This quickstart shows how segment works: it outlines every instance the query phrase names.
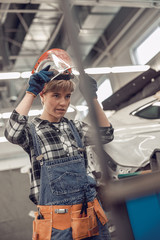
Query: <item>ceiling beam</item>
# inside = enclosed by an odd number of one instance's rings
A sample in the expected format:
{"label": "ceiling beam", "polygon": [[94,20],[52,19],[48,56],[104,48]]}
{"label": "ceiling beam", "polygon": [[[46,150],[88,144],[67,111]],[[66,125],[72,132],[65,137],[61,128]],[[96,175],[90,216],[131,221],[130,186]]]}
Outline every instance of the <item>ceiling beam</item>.
{"label": "ceiling beam", "polygon": [[[94,0],[72,0],[71,3],[71,4],[81,6],[106,6],[131,7],[150,8],[160,8],[160,4],[159,0],[143,0],[139,1],[135,0],[130,0],[126,1],[120,0],[113,1],[109,0],[98,0],[100,1]],[[21,0],[0,0],[0,3],[12,3],[31,4],[41,4],[45,2],[46,3],[51,4],[55,4],[53,3],[59,4],[59,0]]]}
{"label": "ceiling beam", "polygon": [[9,55],[8,42],[5,41],[5,39],[4,26],[2,25],[0,25],[0,47],[1,45],[0,49],[0,53],[2,60],[1,64],[0,64],[2,69],[6,69],[5,70],[9,69],[10,63],[9,59]]}
{"label": "ceiling beam", "polygon": [[[22,14],[17,13],[18,17],[19,17],[17,22],[17,19],[15,23],[16,25],[17,31],[13,36],[13,40],[19,42],[19,43],[23,43],[25,37],[27,33],[30,26],[31,25],[35,15],[29,14]],[[18,55],[20,48],[19,47],[15,45],[11,45],[10,50],[12,55]],[[36,9],[36,11],[39,7],[39,5],[38,4],[33,6],[29,4],[27,5],[25,5],[24,9],[28,10],[32,9]],[[17,11],[19,6],[17,5],[12,5],[12,9],[13,9]],[[8,22],[11,21],[12,17],[13,16],[9,14],[8,17]],[[16,18],[17,16],[15,15],[14,17]],[[7,25],[7,22],[6,23]]]}
{"label": "ceiling beam", "polygon": [[9,10],[10,4],[1,4],[1,9],[0,10],[1,10],[0,14],[1,12],[0,17],[0,23],[3,24],[4,23],[6,19],[7,12],[8,8]]}
{"label": "ceiling beam", "polygon": [[[108,55],[110,51],[118,42],[131,27],[134,23],[141,15],[144,11],[144,9],[130,8],[122,8],[120,11],[113,20],[110,25],[106,30],[104,33],[104,35],[106,38],[108,44],[107,47],[104,47],[104,43],[103,46],[101,43],[101,39],[97,42],[95,46],[102,46],[102,49],[103,50],[101,54],[95,52],[94,47],[93,49],[90,53],[85,61],[87,64],[87,62],[94,67],[98,66],[103,59],[104,57],[108,56]],[[120,23],[120,24],[114,26],[114,29],[113,26],[113,22]],[[111,28],[111,30],[112,31],[108,32],[110,30],[107,30]],[[128,17],[127,20],[125,16],[129,16]],[[127,11],[127,15],[126,14]]]}
{"label": "ceiling beam", "polygon": [[[52,12],[56,14],[57,17],[58,14],[62,14],[62,11],[53,9],[6,9],[5,12],[8,13],[29,13],[34,14],[40,12],[45,13]],[[4,13],[4,9],[0,9],[0,13]]]}
{"label": "ceiling beam", "polygon": [[42,51],[45,52],[49,49],[50,49],[50,48],[54,42],[58,34],[59,33],[62,26],[64,20],[64,16],[62,15],[58,22],[58,25],[57,23],[56,27],[51,35],[49,40],[46,46],[45,45],[45,49]]}
{"label": "ceiling beam", "polygon": [[77,0],[73,0],[71,1],[75,4],[73,5],[94,6],[107,6],[128,7],[132,7],[149,8],[158,8],[160,7],[160,3],[159,0],[143,0],[139,1],[135,0],[130,0],[126,1],[120,0],[113,1],[109,0]]}
{"label": "ceiling beam", "polygon": [[[144,72],[136,77],[113,94],[102,102],[103,110],[116,110],[116,111],[122,108],[142,99],[146,97],[148,97],[156,93],[160,83],[159,83],[158,79],[160,75],[160,72],[155,71],[155,70],[150,68],[148,71]],[[155,87],[151,87],[151,86],[151,85]],[[155,81],[152,80],[154,79]]]}
{"label": "ceiling beam", "polygon": [[[15,55],[9,56],[9,60],[15,60],[19,58],[31,57],[35,56],[35,52],[32,54],[27,54]],[[12,41],[12,43],[20,47],[20,43],[19,45],[17,41],[17,45],[15,40],[15,42]],[[0,56],[0,60],[4,59],[2,57],[2,56]],[[37,52],[37,57],[39,53],[40,52]],[[6,40],[9,41],[8,37]]]}

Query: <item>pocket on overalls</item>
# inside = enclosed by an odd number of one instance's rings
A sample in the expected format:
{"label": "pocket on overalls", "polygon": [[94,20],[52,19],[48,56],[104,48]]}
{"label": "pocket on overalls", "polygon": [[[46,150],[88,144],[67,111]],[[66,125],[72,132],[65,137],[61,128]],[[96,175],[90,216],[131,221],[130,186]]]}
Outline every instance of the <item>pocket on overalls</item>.
{"label": "pocket on overalls", "polygon": [[46,164],[46,168],[50,185],[52,193],[57,195],[70,194],[78,192],[84,189],[84,186],[87,185],[87,180],[85,183],[84,174],[85,170],[84,163],[82,163],[82,161],[73,160],[75,161],[64,162],[66,163],[60,163],[56,165],[47,162]]}
{"label": "pocket on overalls", "polygon": [[87,209],[87,216],[85,217],[80,217],[80,212],[82,211],[76,211],[72,212],[71,221],[72,232],[72,236],[74,240],[79,240],[85,238],[94,236],[99,234],[98,231],[98,226],[96,217],[93,206]]}
{"label": "pocket on overalls", "polygon": [[50,240],[51,238],[52,228],[52,224],[51,215],[48,217],[43,218],[45,219],[37,219],[38,215],[37,211],[36,213],[35,211],[35,220],[33,222],[33,233],[32,240]]}

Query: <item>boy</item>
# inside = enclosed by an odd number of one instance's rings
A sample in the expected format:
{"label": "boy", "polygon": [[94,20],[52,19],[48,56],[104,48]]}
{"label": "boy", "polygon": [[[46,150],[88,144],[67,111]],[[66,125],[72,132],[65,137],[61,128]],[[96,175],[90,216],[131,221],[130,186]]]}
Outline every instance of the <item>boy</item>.
{"label": "boy", "polygon": [[[33,240],[40,239],[38,240],[51,239],[57,240],[86,239],[110,239],[107,226],[107,219],[96,197],[96,184],[95,180],[87,175],[86,170],[86,160],[85,147],[90,145],[89,134],[89,126],[83,122],[77,121],[70,121],[64,116],[69,106],[71,95],[74,90],[74,84],[71,79],[72,77],[71,70],[58,73],[51,65],[47,65],[46,67],[38,71],[31,76],[29,82],[29,86],[24,97],[12,114],[6,126],[5,133],[6,138],[12,143],[20,145],[29,155],[31,162],[32,169],[31,174],[31,186],[30,199],[38,206],[38,211],[35,215],[35,219],[33,223]],[[113,138],[113,129],[98,102],[96,98],[96,82],[89,77],[87,77],[93,87],[93,100],[98,116],[99,129],[103,143],[109,143]],[[42,115],[34,118],[29,124],[27,115],[35,98],[39,93],[43,107]],[[53,58],[55,49],[51,50]],[[50,63],[52,58],[49,58]]]}

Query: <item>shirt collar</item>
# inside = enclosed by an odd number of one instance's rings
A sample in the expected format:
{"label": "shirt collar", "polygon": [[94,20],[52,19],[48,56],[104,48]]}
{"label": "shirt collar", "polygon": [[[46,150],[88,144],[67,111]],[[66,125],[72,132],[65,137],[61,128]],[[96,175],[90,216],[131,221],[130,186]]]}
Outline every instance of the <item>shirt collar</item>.
{"label": "shirt collar", "polygon": [[[53,122],[50,122],[47,120],[40,119],[39,117],[36,117],[32,119],[32,123],[36,125],[36,127],[39,127],[47,124],[47,125]],[[60,120],[60,122],[58,123],[68,122],[68,119],[64,117]],[[54,122],[53,123],[54,125]]]}

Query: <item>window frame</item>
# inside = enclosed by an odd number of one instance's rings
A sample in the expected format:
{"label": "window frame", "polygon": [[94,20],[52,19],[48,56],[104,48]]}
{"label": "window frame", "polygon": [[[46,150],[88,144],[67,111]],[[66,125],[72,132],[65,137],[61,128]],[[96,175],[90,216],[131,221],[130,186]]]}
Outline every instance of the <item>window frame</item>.
{"label": "window frame", "polygon": [[[132,63],[136,65],[138,64],[139,65],[144,65],[142,64],[144,63],[140,63],[137,56],[136,51],[139,46],[158,28],[160,28],[160,19],[159,19],[147,29],[148,30],[144,32],[135,42],[131,47],[130,50],[130,55]],[[158,53],[155,55],[145,63],[144,64],[146,64],[151,61],[151,59],[153,59]]]}
{"label": "window frame", "polygon": [[[143,111],[152,106],[154,106],[154,103],[159,102],[160,103],[160,100],[154,100],[150,102],[141,106],[142,107],[139,107],[131,112],[130,115],[138,117],[143,119],[152,120],[156,120],[160,119],[160,118],[155,118],[147,117],[143,117],[137,114]],[[160,106],[160,105],[156,107],[159,107],[160,110]],[[160,111],[159,109],[159,113]]]}

